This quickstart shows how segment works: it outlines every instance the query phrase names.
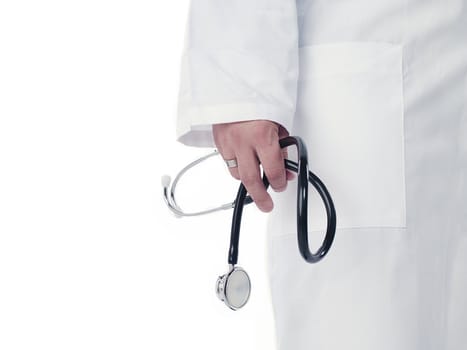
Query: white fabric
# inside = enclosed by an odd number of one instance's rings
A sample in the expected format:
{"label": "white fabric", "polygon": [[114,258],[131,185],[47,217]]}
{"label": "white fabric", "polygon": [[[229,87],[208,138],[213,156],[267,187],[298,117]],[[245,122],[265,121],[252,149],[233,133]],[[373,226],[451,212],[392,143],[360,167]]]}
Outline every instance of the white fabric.
{"label": "white fabric", "polygon": [[178,117],[177,122],[177,136],[180,141],[188,145],[199,146],[213,146],[211,124],[243,120],[266,119],[275,121],[287,129],[291,128],[295,110],[298,67],[298,47],[297,18],[295,2],[291,0],[243,0],[227,1],[195,0],[191,3],[184,54],[182,59]]}
{"label": "white fabric", "polygon": [[[299,256],[295,226],[295,184],[291,183],[285,193],[274,194],[275,208],[270,217],[268,238],[270,281],[279,350],[354,350],[463,350],[467,343],[467,0],[353,0],[345,1],[329,0],[193,1],[190,14],[187,49],[183,62],[178,129],[179,141],[196,146],[212,145],[211,124],[248,119],[269,119],[281,123],[294,135],[303,136],[308,147],[310,167],[326,184],[334,199],[338,217],[335,244],[327,257],[319,264],[309,265]],[[324,210],[313,190],[309,212],[311,249],[320,242],[325,222]]]}

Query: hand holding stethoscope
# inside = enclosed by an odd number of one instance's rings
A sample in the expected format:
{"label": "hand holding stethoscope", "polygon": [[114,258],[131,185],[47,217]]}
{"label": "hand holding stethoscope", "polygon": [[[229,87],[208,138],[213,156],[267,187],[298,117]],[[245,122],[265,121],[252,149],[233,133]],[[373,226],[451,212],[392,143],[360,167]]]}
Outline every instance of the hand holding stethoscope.
{"label": "hand holding stethoscope", "polygon": [[267,120],[254,120],[232,123],[218,124],[212,125],[212,132],[216,147],[224,160],[232,177],[242,182],[258,208],[264,212],[271,212],[274,202],[262,183],[260,168],[268,178],[271,189],[277,192],[282,192],[287,186],[287,181],[294,177],[292,172],[286,170],[284,162],[288,155],[288,149],[279,147],[279,139],[289,136],[286,129],[274,122]]}
{"label": "hand holding stethoscope", "polygon": [[[329,250],[334,238],[336,226],[336,215],[331,196],[324,185],[317,176],[308,170],[308,159],[306,147],[302,140],[298,137],[287,137],[280,140],[280,147],[284,148],[293,145],[297,146],[298,163],[285,159],[285,168],[298,174],[297,185],[297,237],[300,254],[308,263],[315,263],[321,260]],[[181,176],[188,170],[197,164],[218,153],[215,152],[191,163],[179,172],[171,185],[169,177],[163,177],[164,197],[169,208],[178,216],[192,216],[204,214],[220,210],[234,208],[231,230],[231,235],[228,262],[230,267],[228,272],[218,278],[216,285],[216,292],[219,298],[232,310],[236,310],[244,306],[249,298],[251,287],[250,279],[244,269],[237,267],[239,235],[243,206],[254,201],[248,196],[244,185],[240,184],[235,201],[218,207],[193,213],[185,213],[177,204],[175,197],[176,186]],[[326,235],[322,244],[315,254],[309,250],[308,237],[308,183],[312,184],[319,194],[325,206],[327,217]],[[263,183],[266,188],[270,185],[267,177],[263,174]],[[231,160],[226,160],[232,167],[236,163]]]}

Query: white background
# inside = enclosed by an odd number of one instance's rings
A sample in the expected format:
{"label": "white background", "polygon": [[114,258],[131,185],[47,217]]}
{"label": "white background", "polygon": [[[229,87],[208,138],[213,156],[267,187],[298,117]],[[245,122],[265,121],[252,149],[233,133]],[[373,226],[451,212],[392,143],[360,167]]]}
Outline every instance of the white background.
{"label": "white background", "polygon": [[[161,195],[160,177],[165,172],[173,174],[193,158],[207,152],[176,144],[174,130],[180,61],[188,4],[188,0],[166,1],[26,1],[0,1],[0,349],[274,349],[274,334],[265,260],[266,246],[263,215],[254,207],[246,209],[240,244],[240,264],[249,272],[253,285],[252,295],[246,308],[232,312],[215,297],[214,286],[217,276],[226,272],[231,212],[221,213],[202,218],[176,219],[168,212]],[[185,185],[185,198],[210,193],[213,200],[231,201],[234,197],[236,185],[221,164],[216,164],[218,171],[202,171],[192,174],[197,187]],[[221,177],[230,185],[224,192],[211,189]]]}

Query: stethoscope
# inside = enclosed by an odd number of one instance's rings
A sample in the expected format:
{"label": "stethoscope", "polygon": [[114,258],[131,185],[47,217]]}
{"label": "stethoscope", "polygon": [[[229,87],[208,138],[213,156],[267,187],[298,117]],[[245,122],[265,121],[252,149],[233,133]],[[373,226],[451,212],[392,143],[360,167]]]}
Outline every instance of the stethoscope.
{"label": "stethoscope", "polygon": [[[308,169],[308,159],[306,146],[301,138],[289,136],[279,141],[282,149],[295,144],[297,150],[298,162],[285,159],[285,167],[297,174],[297,235],[299,251],[304,260],[309,263],[315,263],[321,260],[328,252],[333,242],[336,226],[336,214],[332,198],[322,181]],[[191,168],[205,160],[219,153],[215,151],[185,166],[173,180],[172,184],[169,176],[163,176],[162,181],[164,198],[168,206],[176,216],[196,216],[233,208],[230,243],[228,257],[229,271],[225,274],[218,277],[216,284],[216,293],[219,299],[225,303],[231,310],[236,310],[244,306],[250,297],[251,289],[251,282],[249,276],[243,268],[237,266],[240,228],[243,209],[244,205],[252,203],[252,198],[248,195],[244,185],[240,184],[235,201],[224,205],[197,212],[186,213],[178,205],[175,198],[176,186],[182,176]],[[314,254],[310,251],[308,241],[308,183],[312,184],[317,191],[323,201],[327,217],[327,224],[325,237],[319,249]],[[263,174],[263,183],[267,189],[269,185],[267,177]]]}

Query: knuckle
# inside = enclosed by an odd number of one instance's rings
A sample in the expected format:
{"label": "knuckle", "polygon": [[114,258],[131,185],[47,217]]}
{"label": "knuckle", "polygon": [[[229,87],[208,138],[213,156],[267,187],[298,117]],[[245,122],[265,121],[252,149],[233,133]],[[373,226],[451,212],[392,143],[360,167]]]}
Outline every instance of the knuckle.
{"label": "knuckle", "polygon": [[252,135],[257,142],[261,146],[268,146],[272,144],[278,138],[277,129],[273,123],[267,122],[258,122],[252,129]]}
{"label": "knuckle", "polygon": [[238,171],[232,170],[230,170],[230,172],[231,176],[237,180],[240,180],[240,175],[239,177]]}
{"label": "knuckle", "polygon": [[285,170],[282,168],[274,168],[266,171],[266,175],[269,181],[277,183],[278,182],[284,182],[281,180],[285,180]]}
{"label": "knuckle", "polygon": [[224,134],[220,134],[222,135],[218,135],[216,141],[215,139],[216,144],[220,145],[221,147],[227,144],[227,136]]}
{"label": "knuckle", "polygon": [[258,123],[254,125],[252,129],[252,133],[253,137],[258,138],[263,138],[268,129],[263,123]]}
{"label": "knuckle", "polygon": [[260,180],[258,175],[254,174],[246,174],[241,177],[242,184],[243,183],[247,188],[249,187],[253,187],[258,184]]}
{"label": "knuckle", "polygon": [[237,143],[237,142],[241,141],[243,134],[242,130],[241,129],[237,127],[232,127],[229,132],[229,136],[232,141]]}
{"label": "knuckle", "polygon": [[224,156],[223,151],[223,149],[227,142],[226,143],[226,139],[225,135],[215,135],[214,138],[214,142],[216,147],[223,156]]}

